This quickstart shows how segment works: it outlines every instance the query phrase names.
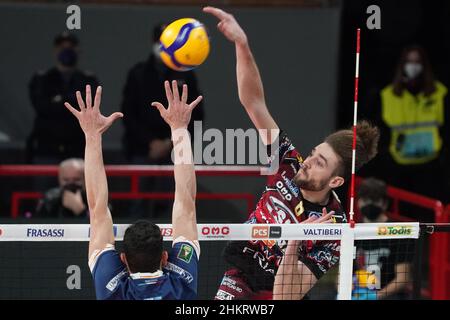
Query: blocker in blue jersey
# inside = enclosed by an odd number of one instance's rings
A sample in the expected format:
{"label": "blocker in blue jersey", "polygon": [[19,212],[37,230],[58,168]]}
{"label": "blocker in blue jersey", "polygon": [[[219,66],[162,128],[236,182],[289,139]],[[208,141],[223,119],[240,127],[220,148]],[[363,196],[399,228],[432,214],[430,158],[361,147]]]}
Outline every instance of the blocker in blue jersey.
{"label": "blocker in blue jersey", "polygon": [[89,266],[93,276],[97,299],[124,300],[196,299],[197,294],[198,262],[200,251],[198,240],[195,203],[196,191],[196,182],[190,138],[187,129],[192,111],[201,100],[201,96],[191,103],[187,103],[188,89],[185,84],[180,98],[177,84],[174,80],[171,87],[167,80],[165,86],[168,108],[157,102],[152,103],[158,110],[171,129],[174,148],[174,159],[175,196],[172,215],[172,235],[174,240],[170,252],[163,251],[163,237],[158,226],[148,221],[141,220],[129,226],[125,232],[123,242],[123,252],[116,251],[114,244],[113,221],[108,206],[108,188],[102,153],[102,135],[116,119],[123,117],[123,113],[115,112],[107,118],[100,113],[100,107],[102,88],[98,87],[92,104],[91,87],[86,85],[86,96],[84,101],[80,92],[76,93],[79,111],[66,102],[67,109],[78,119],[86,138],[85,159],[85,177],[90,219]]}

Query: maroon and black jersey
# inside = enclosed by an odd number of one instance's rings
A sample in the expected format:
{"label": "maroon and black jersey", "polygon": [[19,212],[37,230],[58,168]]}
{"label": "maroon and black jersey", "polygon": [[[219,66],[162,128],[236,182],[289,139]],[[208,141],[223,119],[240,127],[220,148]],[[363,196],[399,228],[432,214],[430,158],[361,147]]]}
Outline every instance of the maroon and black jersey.
{"label": "maroon and black jersey", "polygon": [[[246,223],[273,224],[298,223],[312,216],[321,216],[323,207],[327,208],[327,212],[334,210],[333,218],[335,223],[344,223],[348,221],[337,197],[333,192],[327,205],[323,206],[315,204],[303,199],[300,188],[292,181],[304,161],[285,133],[281,132],[279,138],[279,147],[276,153],[271,155],[271,161],[278,161],[279,167],[278,172],[268,178],[267,184],[254,212],[251,213]],[[265,290],[272,290],[274,277],[282,259],[287,242],[283,240],[278,241],[260,241],[232,242],[225,248],[225,255],[226,261],[243,272],[246,276],[247,280],[254,291]],[[340,241],[302,241],[299,251],[299,259],[319,278],[339,261]]]}

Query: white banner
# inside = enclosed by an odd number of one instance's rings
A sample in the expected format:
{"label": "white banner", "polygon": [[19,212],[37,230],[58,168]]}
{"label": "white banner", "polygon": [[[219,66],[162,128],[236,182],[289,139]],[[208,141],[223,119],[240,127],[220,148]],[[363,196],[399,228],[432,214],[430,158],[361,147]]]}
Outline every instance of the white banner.
{"label": "white banner", "polygon": [[[235,224],[198,224],[198,231],[199,240],[207,241],[236,240],[319,240],[340,240],[344,232],[353,232],[355,240],[414,238],[419,238],[419,223],[378,223],[376,224],[356,224],[355,229],[343,228],[343,224]],[[0,228],[0,241],[89,241],[90,229],[89,224],[2,224]],[[113,228],[114,236],[117,241],[122,241],[126,228],[130,225],[124,224],[115,224]],[[172,240],[172,228],[170,224],[158,224],[166,241]]]}

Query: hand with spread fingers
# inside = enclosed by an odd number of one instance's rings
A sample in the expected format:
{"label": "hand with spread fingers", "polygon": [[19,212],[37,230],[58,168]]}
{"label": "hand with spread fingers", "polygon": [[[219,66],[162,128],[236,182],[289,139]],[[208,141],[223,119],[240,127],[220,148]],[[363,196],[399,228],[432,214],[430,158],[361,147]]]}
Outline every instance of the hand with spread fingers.
{"label": "hand with spread fingers", "polygon": [[101,134],[107,130],[116,119],[123,117],[123,113],[116,112],[107,117],[100,113],[100,109],[102,90],[101,86],[97,87],[93,105],[92,103],[91,88],[88,84],[86,87],[86,91],[85,102],[83,99],[80,91],[76,91],[76,95],[78,103],[79,111],[72,106],[66,101],[64,105],[78,120],[82,129],[86,136],[94,134]]}
{"label": "hand with spread fingers", "polygon": [[166,96],[168,103],[168,108],[165,108],[162,103],[158,102],[152,102],[152,106],[156,107],[159,111],[161,116],[164,120],[170,127],[172,130],[181,129],[186,129],[190,121],[192,112],[194,108],[198,105],[203,98],[202,96],[197,97],[194,101],[187,105],[188,93],[188,89],[187,85],[183,85],[182,94],[180,99],[178,88],[177,81],[173,80],[171,89],[169,81],[165,81],[164,86],[165,86]]}

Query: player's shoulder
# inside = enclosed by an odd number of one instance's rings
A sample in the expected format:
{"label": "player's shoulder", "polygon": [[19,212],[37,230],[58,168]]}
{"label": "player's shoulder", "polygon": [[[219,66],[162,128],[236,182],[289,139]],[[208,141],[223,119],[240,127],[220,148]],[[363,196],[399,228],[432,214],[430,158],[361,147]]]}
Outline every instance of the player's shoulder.
{"label": "player's shoulder", "polygon": [[115,267],[118,264],[122,265],[123,264],[120,259],[120,257],[113,244],[108,244],[103,248],[94,250],[91,254],[89,258],[88,263],[90,269],[93,274],[98,267],[103,268]]}
{"label": "player's shoulder", "polygon": [[285,130],[281,129],[280,130],[278,137],[278,142],[280,146],[284,145],[288,145],[292,144],[291,140],[288,134]]}
{"label": "player's shoulder", "polygon": [[191,240],[186,238],[182,236],[180,236],[173,240],[172,249],[173,253],[179,258],[183,260],[187,263],[189,262],[185,260],[190,260],[192,257],[196,257],[198,261],[200,254],[200,244],[198,240]]}
{"label": "player's shoulder", "polygon": [[281,157],[280,162],[280,170],[277,172],[285,172],[291,179],[296,174],[300,167],[303,162],[303,158],[299,151],[294,145],[291,140],[289,136],[282,130],[279,135],[278,144],[279,152],[274,154]]}

